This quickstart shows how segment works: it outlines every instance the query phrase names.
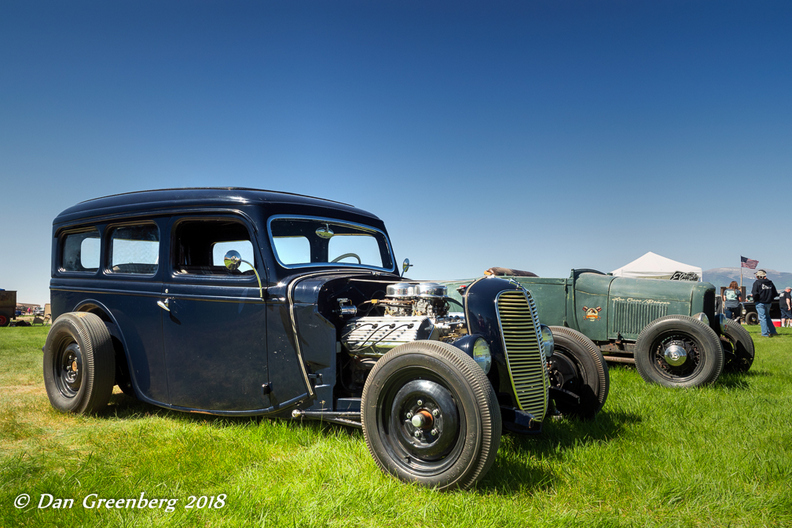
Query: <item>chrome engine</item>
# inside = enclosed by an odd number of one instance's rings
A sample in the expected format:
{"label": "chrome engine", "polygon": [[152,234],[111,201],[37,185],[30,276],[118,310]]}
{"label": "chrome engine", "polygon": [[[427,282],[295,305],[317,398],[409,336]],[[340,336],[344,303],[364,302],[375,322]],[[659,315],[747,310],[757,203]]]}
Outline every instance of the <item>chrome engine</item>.
{"label": "chrome engine", "polygon": [[459,337],[467,332],[463,314],[450,312],[446,286],[436,283],[411,283],[404,282],[387,285],[385,299],[373,299],[369,301],[382,315],[367,315],[350,319],[342,330],[341,341],[348,353],[355,357],[379,358],[398,345],[417,340],[451,340]]}

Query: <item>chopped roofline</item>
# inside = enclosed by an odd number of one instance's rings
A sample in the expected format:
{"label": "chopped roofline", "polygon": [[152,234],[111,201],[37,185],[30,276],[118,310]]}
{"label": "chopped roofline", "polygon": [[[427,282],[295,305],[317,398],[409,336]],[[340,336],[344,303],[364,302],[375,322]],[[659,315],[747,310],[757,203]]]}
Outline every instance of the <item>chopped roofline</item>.
{"label": "chopped roofline", "polygon": [[382,222],[377,216],[367,211],[343,202],[294,193],[241,187],[185,187],[181,188],[153,189],[128,192],[94,198],[80,202],[62,211],[53,221],[53,225],[64,225],[83,219],[121,215],[131,212],[142,212],[149,208],[153,210],[160,210],[164,207],[183,207],[191,203],[207,205],[268,203],[292,203],[298,206],[324,207],[329,210],[337,210]]}
{"label": "chopped roofline", "polygon": [[93,198],[79,202],[77,205],[86,204],[95,201],[110,198],[146,193],[177,191],[202,190],[241,191],[245,191],[260,192],[304,198],[323,201],[351,207],[355,207],[354,205],[334,200],[297,193],[245,187],[239,187],[231,186],[229,187],[192,187],[151,189],[119,193]]}

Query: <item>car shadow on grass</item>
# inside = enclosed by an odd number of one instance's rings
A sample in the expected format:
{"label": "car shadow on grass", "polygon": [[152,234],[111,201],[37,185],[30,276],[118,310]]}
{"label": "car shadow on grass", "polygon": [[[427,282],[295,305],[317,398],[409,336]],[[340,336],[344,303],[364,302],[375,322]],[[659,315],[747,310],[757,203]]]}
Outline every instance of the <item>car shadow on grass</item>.
{"label": "car shadow on grass", "polygon": [[567,451],[609,442],[628,433],[629,426],[641,422],[641,416],[632,413],[620,411],[602,411],[592,420],[583,420],[572,418],[551,419],[544,425],[542,433],[537,435],[525,435],[509,433],[504,434],[496,463],[485,479],[476,488],[488,492],[504,493],[545,491],[552,488],[558,479],[554,473],[545,469],[547,465],[544,460],[558,460],[567,458]]}
{"label": "car shadow on grass", "polygon": [[[609,442],[627,433],[629,426],[642,421],[639,415],[621,411],[602,411],[592,420],[581,420],[574,418],[548,419],[542,434],[524,435],[504,431],[495,464],[481,482],[474,487],[475,492],[504,494],[544,492],[552,489],[561,478],[548,468],[549,464],[542,461],[564,459],[567,451]],[[310,431],[312,435],[344,436],[365,441],[361,429],[330,423],[310,420],[274,419],[258,417],[232,417],[175,411],[151,405],[124,394],[116,393],[112,395],[107,411],[98,416],[108,419],[131,420],[147,419],[154,416],[167,418],[175,421],[206,424],[218,428],[255,424],[265,421],[278,421]]]}
{"label": "car shadow on grass", "polygon": [[362,430],[358,428],[316,420],[297,420],[289,418],[273,418],[260,416],[224,416],[204,413],[173,410],[160,407],[141,401],[136,398],[120,393],[114,393],[111,398],[107,409],[96,416],[101,418],[116,419],[127,421],[146,419],[153,416],[163,417],[177,421],[211,424],[214,428],[235,425],[258,424],[264,422],[281,422],[303,427],[316,432],[328,433],[333,435],[344,434],[363,438]]}
{"label": "car shadow on grass", "polygon": [[154,416],[183,421],[210,422],[221,424],[224,422],[236,424],[240,424],[252,422],[257,423],[261,421],[261,417],[253,416],[222,416],[203,413],[178,411],[156,406],[142,401],[122,393],[113,393],[106,409],[96,415],[101,418],[116,419],[128,421],[150,418]]}

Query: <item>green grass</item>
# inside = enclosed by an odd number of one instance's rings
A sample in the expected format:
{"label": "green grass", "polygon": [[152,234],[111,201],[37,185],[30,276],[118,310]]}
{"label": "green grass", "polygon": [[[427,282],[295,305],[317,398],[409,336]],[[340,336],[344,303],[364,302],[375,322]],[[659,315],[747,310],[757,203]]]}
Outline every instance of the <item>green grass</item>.
{"label": "green grass", "polygon": [[[749,374],[723,376],[716,384],[702,389],[672,390],[645,384],[632,367],[611,368],[611,392],[605,407],[593,422],[557,421],[546,424],[543,435],[536,437],[504,435],[495,466],[473,491],[440,493],[399,482],[381,473],[368,454],[361,431],[312,423],[241,419],[223,419],[169,412],[115,393],[108,411],[98,418],[63,415],[51,409],[41,379],[41,351],[48,328],[0,328],[0,526],[317,526],[427,527],[626,526],[791,526],[792,514],[792,330],[784,329],[777,339],[760,338],[752,327],[758,355]],[[86,497],[125,499],[140,498],[178,499],[174,509],[86,509],[82,503]],[[223,508],[185,508],[190,496],[216,497],[225,495]],[[36,508],[43,494],[75,501],[71,509]],[[24,492],[33,498],[26,508],[16,509],[13,501]]]}

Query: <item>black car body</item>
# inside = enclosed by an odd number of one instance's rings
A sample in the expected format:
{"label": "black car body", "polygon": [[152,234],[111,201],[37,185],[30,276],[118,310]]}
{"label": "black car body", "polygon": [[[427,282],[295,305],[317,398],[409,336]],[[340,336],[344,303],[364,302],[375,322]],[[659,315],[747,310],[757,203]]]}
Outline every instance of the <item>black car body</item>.
{"label": "black car body", "polygon": [[540,326],[530,294],[516,283],[498,279],[480,280],[470,286],[460,306],[453,305],[441,285],[407,280],[399,275],[385,226],[376,216],[346,204],[286,193],[232,188],[145,191],[90,200],[63,211],[53,222],[51,286],[53,327],[44,350],[44,379],[53,407],[64,412],[92,413],[104,408],[113,385],[148,403],[176,410],[234,416],[256,415],[329,421],[363,428],[369,448],[381,468],[403,479],[441,488],[467,487],[477,481],[493,463],[502,426],[522,432],[539,432],[547,414],[559,410],[590,417],[603,406],[608,390],[607,369],[600,356],[578,345],[552,355],[552,335]]}

